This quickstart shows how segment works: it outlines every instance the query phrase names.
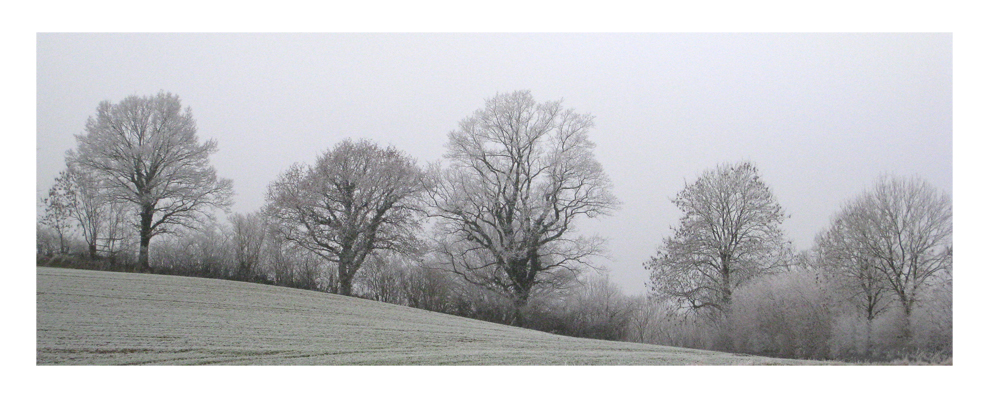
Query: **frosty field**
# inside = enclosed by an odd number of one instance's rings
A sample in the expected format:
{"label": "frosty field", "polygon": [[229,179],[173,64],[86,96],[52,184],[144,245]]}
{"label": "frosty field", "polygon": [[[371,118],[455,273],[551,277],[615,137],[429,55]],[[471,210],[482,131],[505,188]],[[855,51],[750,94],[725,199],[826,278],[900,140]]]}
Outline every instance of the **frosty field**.
{"label": "frosty field", "polygon": [[37,272],[36,364],[52,365],[512,365],[711,365],[818,364],[814,362],[756,357],[652,345],[573,338],[377,302],[317,292],[255,284],[198,278],[46,268],[38,267]]}

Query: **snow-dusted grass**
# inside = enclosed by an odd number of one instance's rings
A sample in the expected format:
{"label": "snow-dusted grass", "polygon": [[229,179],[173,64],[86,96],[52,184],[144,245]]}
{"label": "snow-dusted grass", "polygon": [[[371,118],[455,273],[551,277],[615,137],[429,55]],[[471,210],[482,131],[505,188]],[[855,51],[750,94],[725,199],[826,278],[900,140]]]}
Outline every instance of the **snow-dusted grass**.
{"label": "snow-dusted grass", "polygon": [[310,291],[246,283],[197,278],[45,268],[37,268],[37,364],[125,364],[334,365],[688,365],[818,364],[814,362],[776,359],[641,344],[572,338],[371,301]]}

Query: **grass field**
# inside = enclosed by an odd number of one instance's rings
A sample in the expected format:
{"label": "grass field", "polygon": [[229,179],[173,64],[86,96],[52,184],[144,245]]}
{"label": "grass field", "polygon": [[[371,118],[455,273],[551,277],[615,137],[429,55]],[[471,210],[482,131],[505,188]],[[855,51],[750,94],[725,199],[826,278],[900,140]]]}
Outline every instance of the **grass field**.
{"label": "grass field", "polygon": [[823,364],[815,362],[756,357],[652,345],[573,338],[377,302],[317,292],[255,284],[188,277],[104,272],[38,267],[37,272],[36,365],[521,365],[746,365]]}

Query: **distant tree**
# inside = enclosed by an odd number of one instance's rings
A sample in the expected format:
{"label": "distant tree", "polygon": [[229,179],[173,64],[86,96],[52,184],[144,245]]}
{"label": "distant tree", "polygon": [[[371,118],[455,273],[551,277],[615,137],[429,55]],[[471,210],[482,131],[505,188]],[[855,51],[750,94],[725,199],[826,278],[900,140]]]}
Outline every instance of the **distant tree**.
{"label": "distant tree", "polygon": [[69,252],[69,238],[72,232],[74,226],[72,211],[73,200],[75,199],[74,190],[69,181],[58,179],[66,177],[66,172],[61,172],[55,184],[50,188],[46,197],[42,199],[43,215],[39,220],[39,224],[46,226],[56,235],[58,242],[58,253],[65,254]]}
{"label": "distant tree", "polygon": [[125,217],[129,214],[123,204],[114,200],[108,189],[94,174],[85,168],[71,163],[56,179],[49,193],[49,197],[46,201],[48,216],[43,219],[43,223],[51,223],[56,217],[62,217],[61,221],[54,230],[58,236],[60,231],[65,234],[66,230],[77,229],[81,232],[90,259],[97,259],[99,251],[110,256],[113,261],[125,238],[122,232],[128,221]]}
{"label": "distant tree", "polygon": [[571,329],[575,328],[574,336],[610,340],[624,340],[629,332],[629,325],[637,307],[625,297],[620,288],[610,280],[606,273],[602,273],[582,280],[581,284],[570,293],[566,309],[570,314],[570,319],[568,324]]}
{"label": "distant tree", "polygon": [[36,225],[36,256],[40,257],[47,256],[51,256],[59,252],[59,238],[54,230],[43,224],[40,218]]}
{"label": "distant tree", "polygon": [[116,104],[106,101],[99,103],[96,116],[88,118],[84,134],[77,135],[77,150],[67,153],[67,162],[93,172],[97,179],[105,183],[116,199],[131,203],[138,214],[139,248],[139,269],[149,271],[149,244],[152,237],[170,231],[172,227],[190,227],[213,208],[227,207],[231,204],[232,180],[217,178],[215,170],[209,163],[209,156],[216,151],[216,142],[211,140],[200,144],[196,132],[196,126],[190,107],[182,111],[180,99],[175,95],[162,92],[154,96],[130,96]]}
{"label": "distant tree", "polygon": [[762,277],[740,287],[734,292],[731,310],[725,321],[725,336],[731,349],[737,352],[785,357],[812,358],[828,358],[830,351],[830,342],[833,332],[833,313],[829,307],[828,296],[822,285],[816,281],[814,273],[809,271],[795,271]]}
{"label": "distant tree", "polygon": [[82,232],[83,237],[88,249],[88,258],[97,259],[98,241],[100,236],[104,231],[109,213],[107,207],[110,202],[106,193],[92,173],[80,167],[71,165],[57,177],[53,189],[58,188],[65,191],[65,202],[68,213],[74,220]]}
{"label": "distant tree", "polygon": [[848,204],[834,218],[831,230],[820,237],[819,246],[833,271],[852,281],[864,295],[864,304],[872,304],[871,293],[887,287],[894,294],[905,315],[904,338],[910,338],[910,317],[926,286],[932,278],[949,274],[952,260],[952,213],[950,197],[936,190],[926,181],[916,178],[906,179],[882,175],[873,188]]}
{"label": "distant tree", "polygon": [[265,215],[260,212],[246,214],[238,213],[232,214],[229,218],[232,228],[232,242],[237,279],[251,281],[256,280],[262,273],[262,261],[267,230],[268,226]]}
{"label": "distant tree", "polygon": [[291,286],[296,288],[330,292],[337,292],[336,286],[337,282],[336,270],[330,267],[332,262],[313,252],[296,245],[291,245],[289,252],[293,272]]}
{"label": "distant tree", "polygon": [[756,278],[789,269],[792,256],[780,226],[786,216],[769,188],[760,178],[754,165],[748,162],[737,164],[721,164],[714,169],[707,171],[692,184],[688,184],[672,201],[681,211],[683,216],[679,227],[673,229],[675,235],[666,239],[654,257],[644,264],[651,273],[649,288],[655,295],[676,299],[689,309],[705,308],[714,313],[725,313],[728,309],[735,289]]}
{"label": "distant tree", "polygon": [[370,253],[377,250],[407,251],[416,239],[414,233],[418,225],[415,215],[420,209],[418,198],[423,189],[422,182],[423,174],[413,159],[391,147],[382,149],[369,140],[352,141],[348,139],[319,156],[314,166],[294,165],[269,186],[266,211],[285,238],[337,265],[337,274],[330,279],[330,288],[343,295],[351,295],[353,278]]}
{"label": "distant tree", "polygon": [[516,308],[515,323],[522,324],[521,312],[535,287],[559,283],[568,270],[578,269],[591,256],[601,252],[601,238],[574,236],[574,226],[580,218],[609,215],[619,203],[611,193],[611,182],[593,155],[594,144],[588,138],[588,131],[593,125],[593,116],[563,108],[560,102],[536,103],[528,90],[508,94],[498,94],[449,134],[447,158],[451,165],[440,173],[440,181],[430,194],[441,235],[439,251],[449,269],[469,282],[494,291],[512,300]]}
{"label": "distant tree", "polygon": [[112,264],[116,264],[121,254],[126,252],[135,253],[138,239],[134,232],[137,228],[135,211],[130,202],[122,200],[112,199],[102,207],[106,214],[105,232],[104,237],[98,240],[105,239],[102,248],[104,255]]}
{"label": "distant tree", "polygon": [[670,330],[670,323],[676,319],[674,312],[668,304],[660,302],[652,297],[633,297],[631,301],[633,310],[629,322],[628,333],[626,341],[657,344],[674,345]]}
{"label": "distant tree", "polygon": [[402,283],[404,300],[407,306],[440,312],[449,312],[454,296],[454,284],[449,274],[439,269],[429,268],[423,265],[418,264],[410,267],[406,271],[407,273],[402,275],[403,279]]}
{"label": "distant tree", "polygon": [[231,279],[232,275],[234,254],[232,253],[231,234],[226,231],[223,225],[213,222],[205,222],[202,226],[196,229],[187,229],[180,233],[173,234],[153,251],[155,255],[153,265],[157,270],[177,274],[210,278]]}
{"label": "distant tree", "polygon": [[404,260],[397,256],[381,256],[381,254],[373,254],[358,272],[355,277],[355,293],[362,297],[382,302],[397,304],[405,304],[404,285],[410,278],[413,265],[407,265]]}
{"label": "distant tree", "polygon": [[283,237],[274,224],[270,223],[266,230],[262,251],[262,268],[264,272],[274,284],[281,286],[294,286],[294,262],[293,250],[299,248]]}
{"label": "distant tree", "polygon": [[887,281],[875,269],[874,264],[864,249],[865,233],[860,223],[865,221],[855,207],[847,206],[835,216],[829,229],[822,232],[817,236],[816,245],[820,269],[825,280],[839,297],[839,301],[859,311],[865,319],[866,328],[865,339],[865,353],[870,355],[872,344],[872,328],[875,320],[890,309],[892,293]]}

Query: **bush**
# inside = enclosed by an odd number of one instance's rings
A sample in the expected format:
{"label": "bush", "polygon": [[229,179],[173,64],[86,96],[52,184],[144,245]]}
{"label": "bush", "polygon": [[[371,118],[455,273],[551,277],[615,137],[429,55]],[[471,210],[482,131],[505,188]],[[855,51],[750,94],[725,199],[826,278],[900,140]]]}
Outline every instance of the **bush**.
{"label": "bush", "polygon": [[829,342],[833,331],[834,319],[829,307],[831,301],[818,283],[814,274],[807,272],[795,272],[763,278],[739,288],[734,292],[731,307],[723,325],[731,349],[735,352],[790,358],[827,358],[830,354]]}
{"label": "bush", "polygon": [[[912,336],[908,341],[905,336],[906,317],[901,306],[897,302],[884,314],[869,322],[862,315],[845,312],[836,318],[831,344],[834,357],[841,359],[863,361],[874,361],[887,362],[901,360],[921,361],[925,356],[944,357],[952,357],[952,339],[951,280],[934,283],[917,305],[910,318]],[[939,359],[933,359],[934,364],[943,361]]]}
{"label": "bush", "polygon": [[496,293],[467,282],[456,281],[455,288],[456,296],[450,313],[465,317],[508,325],[513,323],[516,315],[513,301]]}
{"label": "bush", "polygon": [[912,319],[914,328],[912,343],[916,345],[920,350],[945,354],[950,357],[953,346],[953,338],[952,281],[950,275],[946,279],[933,283],[923,301],[914,312]]}
{"label": "bush", "polygon": [[576,282],[568,287],[534,293],[525,309],[525,327],[562,335],[607,340],[625,340],[628,335],[634,301],[623,295],[619,287],[610,281],[607,276],[601,275]]}
{"label": "bush", "polygon": [[680,327],[684,320],[673,307],[652,297],[635,297],[630,300],[632,307],[627,334],[625,340],[632,342],[677,346],[681,346],[682,334]]}

